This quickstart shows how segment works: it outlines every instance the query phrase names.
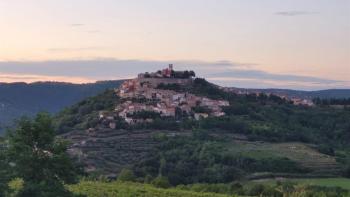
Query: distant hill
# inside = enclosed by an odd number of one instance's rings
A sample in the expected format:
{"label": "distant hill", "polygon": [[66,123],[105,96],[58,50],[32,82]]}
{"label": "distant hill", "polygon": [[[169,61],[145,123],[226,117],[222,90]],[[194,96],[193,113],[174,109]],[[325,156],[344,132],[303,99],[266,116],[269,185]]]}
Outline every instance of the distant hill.
{"label": "distant hill", "polygon": [[236,88],[232,88],[234,89],[242,91],[254,92],[258,92],[271,93],[279,95],[286,95],[290,97],[295,97],[308,99],[317,98],[317,97],[322,99],[337,98],[337,99],[342,98],[350,98],[350,89],[333,89],[314,91],[303,91],[299,90],[279,89],[250,89]]}
{"label": "distant hill", "polygon": [[104,81],[100,82],[85,84],[76,84],[57,82],[41,82],[26,84],[28,83],[0,83],[0,135],[4,132],[4,128],[10,125],[16,119],[24,115],[32,116],[34,114],[41,111],[46,111],[51,113],[55,113],[63,109],[63,108],[71,105],[90,96],[94,96],[108,89],[118,87],[122,81]]}

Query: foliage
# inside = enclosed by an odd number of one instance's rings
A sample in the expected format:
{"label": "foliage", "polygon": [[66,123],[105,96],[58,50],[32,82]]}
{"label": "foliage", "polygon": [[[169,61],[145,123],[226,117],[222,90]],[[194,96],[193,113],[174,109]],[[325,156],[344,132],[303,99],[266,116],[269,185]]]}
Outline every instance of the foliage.
{"label": "foliage", "polygon": [[66,109],[58,114],[55,118],[56,127],[59,133],[65,133],[72,130],[77,129],[86,129],[95,127],[99,123],[98,116],[98,112],[101,110],[112,110],[115,105],[119,102],[119,98],[113,90],[108,90],[103,93],[97,96],[86,99],[71,107]]}
{"label": "foliage", "polygon": [[67,143],[61,140],[55,138],[55,133],[52,124],[52,119],[47,113],[39,113],[34,120],[24,118],[19,121],[17,128],[9,133],[8,138],[9,140],[8,147],[5,151],[7,160],[12,163],[10,172],[12,172],[12,178],[21,178],[24,182],[23,187],[19,192],[18,196],[71,196],[71,194],[65,189],[64,184],[69,184],[77,182],[77,174],[76,167],[71,160],[67,153]]}
{"label": "foliage", "polygon": [[350,165],[346,167],[343,174],[344,177],[350,178]]}
{"label": "foliage", "polygon": [[199,183],[226,183],[238,180],[248,173],[269,171],[270,172],[305,172],[305,169],[299,166],[294,162],[286,158],[279,157],[258,159],[234,153],[227,149],[224,141],[209,136],[208,133],[198,131],[193,133],[193,136],[165,138],[162,139],[161,143],[155,151],[145,160],[135,165],[134,169],[136,176],[143,177],[147,175],[156,176],[160,174],[167,177],[172,185]]}
{"label": "foliage", "polygon": [[211,113],[211,111],[208,107],[200,106],[195,106],[197,107],[193,107],[192,110],[196,113],[207,113],[207,114]]}
{"label": "foliage", "polygon": [[150,183],[154,186],[160,188],[169,188],[170,186],[170,184],[168,178],[164,176],[159,176],[157,177]]}
{"label": "foliage", "polygon": [[4,151],[0,149],[0,197],[2,197],[4,196],[6,191],[8,191],[9,187],[8,188],[8,183],[11,179],[11,174],[9,162],[6,156]]}
{"label": "foliage", "polygon": [[144,111],[139,111],[132,114],[127,114],[128,117],[131,117],[137,119],[153,119],[160,118],[160,113],[155,112],[151,111],[147,111],[143,110]]}
{"label": "foliage", "polygon": [[189,79],[187,78],[195,77],[196,75],[194,71],[190,71],[186,70],[187,71],[172,71],[171,73],[171,77],[176,78]]}
{"label": "foliage", "polygon": [[350,194],[349,191],[338,187],[327,187],[312,185],[303,184],[299,184],[294,182],[285,181],[283,182],[278,182],[277,184],[273,184],[255,183],[251,184],[249,183],[241,184],[237,182],[236,183],[222,184],[205,184],[181,185],[176,188],[180,188],[178,189],[200,192],[209,192],[222,194],[247,196],[278,197],[290,196],[291,197],[301,197],[324,196],[329,196],[334,197],[343,196],[347,196]]}
{"label": "foliage", "polygon": [[324,187],[320,186],[299,184],[294,182],[279,182],[274,185],[261,184],[257,183],[252,185],[248,184],[242,184],[237,182],[226,184],[204,184],[180,185],[175,188],[171,188],[165,189],[146,184],[127,182],[99,182],[83,181],[76,185],[69,185],[68,188],[76,194],[85,195],[88,197],[107,197],[122,196],[129,197],[134,196],[155,197],[159,196],[180,197],[214,197],[255,196],[268,197],[272,196],[277,197],[282,197],[286,196],[295,197],[302,197],[325,196],[333,197],[344,196],[349,196],[349,191],[336,187]]}
{"label": "foliage", "polygon": [[197,183],[189,185],[178,185],[176,188],[184,190],[188,190],[198,192],[207,192],[212,193],[229,194],[229,195],[236,194],[243,194],[243,186],[241,183],[237,182],[233,182],[231,183],[225,184],[221,183],[215,184],[201,183]]}
{"label": "foliage", "polygon": [[324,99],[317,98],[313,99],[313,102],[318,105],[324,106],[335,105],[350,105],[350,98],[339,98],[335,99],[337,98],[325,99]]}
{"label": "foliage", "polygon": [[149,197],[161,197],[165,196],[170,197],[228,197],[228,195],[222,194],[209,193],[188,191],[172,188],[168,189],[158,188],[151,185],[127,182],[112,182],[108,183],[102,182],[84,182],[80,182],[80,183],[76,185],[70,185],[69,189],[76,194],[85,195],[88,197],[113,197],[117,196],[130,197],[138,196]]}
{"label": "foliage", "polygon": [[24,185],[24,181],[22,179],[16,178],[12,180],[8,183],[9,190],[6,196],[18,196],[21,191],[22,190]]}
{"label": "foliage", "polygon": [[189,87],[188,91],[194,94],[207,97],[213,99],[222,99],[229,100],[234,98],[237,96],[234,94],[225,92],[220,89],[216,86],[206,81],[205,79],[201,78],[196,78],[194,81],[193,85],[190,87]]}
{"label": "foliage", "polygon": [[118,177],[118,181],[135,181],[135,176],[132,170],[128,169],[121,169],[123,170],[119,173]]}
{"label": "foliage", "polygon": [[83,84],[75,84],[59,82],[51,82],[21,83],[0,83],[0,102],[3,106],[1,110],[0,123],[0,135],[4,134],[8,126],[15,126],[12,122],[24,115],[34,117],[39,112],[44,110],[50,113],[56,113],[60,111],[64,108],[72,105],[80,101],[89,97],[94,96],[103,92],[107,89],[112,89],[120,85],[123,81],[104,81],[100,82]]}
{"label": "foliage", "polygon": [[158,85],[157,88],[158,89],[171,90],[179,92],[182,90],[182,86],[178,84],[166,84],[162,83]]}

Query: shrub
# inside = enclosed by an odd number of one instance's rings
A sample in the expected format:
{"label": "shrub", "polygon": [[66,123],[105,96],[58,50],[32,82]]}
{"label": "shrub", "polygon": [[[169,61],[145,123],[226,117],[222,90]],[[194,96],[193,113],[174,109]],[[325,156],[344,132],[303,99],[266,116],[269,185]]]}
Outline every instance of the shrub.
{"label": "shrub", "polygon": [[133,172],[134,171],[132,171],[128,169],[121,169],[123,170],[119,173],[118,177],[118,181],[135,181],[135,176]]}
{"label": "shrub", "polygon": [[154,187],[163,188],[169,188],[170,186],[170,184],[168,178],[164,176],[159,176],[152,181],[152,185],[156,186]]}

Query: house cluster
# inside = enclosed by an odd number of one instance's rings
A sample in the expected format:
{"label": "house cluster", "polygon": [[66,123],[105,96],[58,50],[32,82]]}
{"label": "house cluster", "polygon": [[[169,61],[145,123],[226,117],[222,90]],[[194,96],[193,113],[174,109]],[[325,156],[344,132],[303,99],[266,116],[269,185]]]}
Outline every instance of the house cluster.
{"label": "house cluster", "polygon": [[[156,81],[150,77],[150,81],[144,80],[149,78],[140,78],[140,74],[138,78],[130,80],[124,82],[116,92],[124,101],[124,102],[116,107],[115,112],[117,116],[124,119],[127,123],[132,124],[146,122],[150,122],[154,121],[150,118],[145,119],[132,117],[132,115],[137,113],[146,111],[150,112],[154,112],[158,114],[162,117],[176,117],[178,113],[185,114],[189,117],[197,119],[204,118],[211,116],[218,117],[226,114],[222,111],[222,106],[229,106],[229,102],[222,100],[215,100],[204,97],[197,96],[189,93],[182,93],[171,90],[157,89],[157,84],[164,83],[181,83],[191,83],[185,79],[178,81],[171,78],[161,78]],[[196,112],[194,108],[200,108],[207,109],[204,111]],[[167,74],[169,70],[165,69],[161,72]],[[168,69],[172,69],[171,65]]]}
{"label": "house cluster", "polygon": [[313,101],[310,99],[294,98],[290,98],[289,100],[295,105],[310,106],[310,107],[315,105]]}

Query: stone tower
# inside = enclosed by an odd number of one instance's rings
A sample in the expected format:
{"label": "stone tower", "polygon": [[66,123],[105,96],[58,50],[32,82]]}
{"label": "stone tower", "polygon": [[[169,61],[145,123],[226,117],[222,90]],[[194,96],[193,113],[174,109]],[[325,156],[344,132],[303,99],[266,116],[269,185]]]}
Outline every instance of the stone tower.
{"label": "stone tower", "polygon": [[169,70],[172,71],[173,69],[173,64],[169,64]]}

